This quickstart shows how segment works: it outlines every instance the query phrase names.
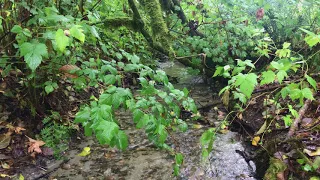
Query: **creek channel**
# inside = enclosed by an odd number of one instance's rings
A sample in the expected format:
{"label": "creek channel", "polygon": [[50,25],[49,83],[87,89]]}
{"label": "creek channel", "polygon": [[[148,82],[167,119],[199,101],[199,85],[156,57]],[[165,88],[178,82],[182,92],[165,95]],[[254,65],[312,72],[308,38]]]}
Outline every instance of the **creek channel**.
{"label": "creek channel", "polygon": [[[199,139],[205,130],[220,123],[219,116],[219,109],[224,107],[213,107],[209,106],[203,116],[210,124],[202,125],[196,121],[188,122],[190,126],[188,131],[184,133],[178,133],[172,134],[174,140],[179,142],[180,151],[185,155],[184,163],[178,178],[173,176],[173,168],[174,159],[167,151],[156,149],[148,140],[143,130],[137,129],[133,123],[131,114],[127,112],[122,112],[116,113],[117,118],[121,124],[121,128],[125,130],[129,138],[129,149],[123,152],[116,149],[101,145],[92,137],[79,137],[75,139],[66,155],[67,160],[45,160],[40,165],[24,167],[21,171],[26,179],[68,179],[72,180],[93,179],[106,179],[145,180],[161,179],[165,180],[172,179],[190,180],[203,179],[232,180],[247,180],[256,179],[256,168],[255,163],[246,159],[242,154],[250,149],[249,145],[243,141],[242,135],[236,132],[228,131],[217,135],[213,149],[207,160],[202,160]],[[190,95],[195,101],[198,107],[204,107],[215,101],[221,101],[218,97],[214,95],[212,88],[205,82],[201,76],[190,75],[182,64],[170,62],[160,63],[160,69],[164,70],[171,78],[175,78],[178,82],[175,86],[177,88],[188,88]],[[87,156],[83,157],[78,156],[82,149],[87,146],[91,148],[91,154]],[[172,139],[169,139],[169,146]]]}

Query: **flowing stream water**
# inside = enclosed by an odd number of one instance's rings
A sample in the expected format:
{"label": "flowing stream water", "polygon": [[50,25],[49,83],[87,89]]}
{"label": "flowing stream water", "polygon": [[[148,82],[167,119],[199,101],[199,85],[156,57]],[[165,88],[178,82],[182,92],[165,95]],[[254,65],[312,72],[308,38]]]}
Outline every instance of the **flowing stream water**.
{"label": "flowing stream water", "polygon": [[[21,171],[26,179],[69,179],[73,180],[92,179],[105,179],[146,180],[161,179],[165,180],[172,179],[200,179],[235,180],[241,179],[245,180],[254,179],[256,167],[254,163],[245,159],[239,152],[243,152],[247,149],[245,143],[241,142],[240,134],[231,131],[217,135],[212,152],[207,160],[202,160],[199,139],[202,133],[211,126],[200,125],[195,122],[190,123],[190,129],[184,133],[178,133],[172,134],[173,138],[169,139],[169,145],[172,145],[171,141],[179,142],[179,150],[184,154],[185,158],[179,177],[174,177],[172,167],[175,160],[166,151],[158,149],[149,143],[143,130],[135,129],[130,112],[117,112],[116,115],[121,125],[121,128],[125,130],[129,138],[130,145],[127,151],[122,152],[116,149],[100,145],[93,137],[81,139],[79,136],[72,144],[71,150],[66,155],[68,160],[47,160],[39,165],[24,167]],[[170,77],[177,78],[179,83],[175,85],[178,88],[188,87],[190,91],[190,94],[194,99],[199,107],[203,107],[217,99],[209,86],[205,84],[201,76],[189,75],[184,66],[178,63],[167,62],[160,64],[160,69],[163,69]],[[219,123],[217,108],[210,108],[206,114],[206,118],[209,123],[213,125]],[[78,156],[82,149],[88,146],[91,148],[91,154],[85,157]]]}

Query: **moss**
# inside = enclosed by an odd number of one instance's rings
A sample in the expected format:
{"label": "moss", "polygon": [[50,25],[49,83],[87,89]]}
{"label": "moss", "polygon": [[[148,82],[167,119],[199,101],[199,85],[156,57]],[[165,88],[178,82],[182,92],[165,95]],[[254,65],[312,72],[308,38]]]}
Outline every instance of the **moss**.
{"label": "moss", "polygon": [[126,26],[128,28],[134,28],[134,23],[132,19],[133,18],[123,17],[117,17],[119,18],[105,19],[103,22],[104,26],[106,26],[106,28],[115,28],[123,26]]}
{"label": "moss", "polygon": [[171,44],[169,40],[169,35],[167,26],[163,18],[163,16],[161,6],[158,0],[144,0],[143,4],[147,13],[150,17],[151,21],[150,24],[154,41],[160,43],[162,47],[166,49],[167,51],[171,53],[173,51],[171,48]]}
{"label": "moss", "polygon": [[271,180],[277,180],[277,176],[279,172],[280,173],[286,170],[287,168],[287,166],[282,160],[274,158],[271,158],[270,161],[270,165],[264,177],[264,179]]}

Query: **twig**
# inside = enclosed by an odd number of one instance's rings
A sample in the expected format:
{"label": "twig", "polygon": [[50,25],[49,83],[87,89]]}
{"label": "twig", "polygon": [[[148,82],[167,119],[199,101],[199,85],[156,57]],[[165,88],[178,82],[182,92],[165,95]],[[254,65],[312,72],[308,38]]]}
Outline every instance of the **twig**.
{"label": "twig", "polygon": [[295,118],[294,122],[291,125],[289,131],[287,135],[287,138],[290,138],[292,135],[293,137],[293,135],[298,127],[298,125],[301,121],[308,108],[311,103],[311,100],[309,99],[307,100],[306,100],[304,105],[303,105],[299,111],[299,116]]}

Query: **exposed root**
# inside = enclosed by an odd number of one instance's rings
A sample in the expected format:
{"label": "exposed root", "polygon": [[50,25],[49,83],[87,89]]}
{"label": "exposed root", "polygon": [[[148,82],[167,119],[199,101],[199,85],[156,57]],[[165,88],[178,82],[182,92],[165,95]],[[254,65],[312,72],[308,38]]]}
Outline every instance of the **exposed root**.
{"label": "exposed root", "polygon": [[304,105],[303,105],[299,111],[299,115],[294,121],[291,125],[287,135],[287,138],[289,138],[294,135],[294,134],[296,130],[297,128],[298,130],[298,126],[307,110],[309,107],[312,101],[308,99],[309,100],[306,100]]}

